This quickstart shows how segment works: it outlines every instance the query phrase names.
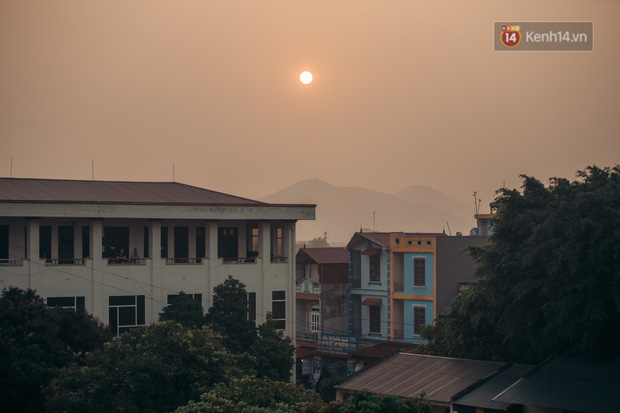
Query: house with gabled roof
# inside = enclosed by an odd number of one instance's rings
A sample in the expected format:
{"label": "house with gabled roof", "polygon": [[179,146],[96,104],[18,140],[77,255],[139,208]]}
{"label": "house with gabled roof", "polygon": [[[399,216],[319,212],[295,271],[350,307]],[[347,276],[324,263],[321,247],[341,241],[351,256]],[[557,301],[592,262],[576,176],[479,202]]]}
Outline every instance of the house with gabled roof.
{"label": "house with gabled roof", "polygon": [[156,321],[159,313],[180,291],[191,294],[208,309],[214,287],[230,276],[246,284],[250,306],[249,316],[260,324],[269,311],[287,336],[295,338],[295,227],[297,220],[314,220],[315,204],[270,204],[175,182],[135,182],[0,178],[0,287],[14,286],[35,289],[51,306],[82,307],[110,325],[115,333]]}

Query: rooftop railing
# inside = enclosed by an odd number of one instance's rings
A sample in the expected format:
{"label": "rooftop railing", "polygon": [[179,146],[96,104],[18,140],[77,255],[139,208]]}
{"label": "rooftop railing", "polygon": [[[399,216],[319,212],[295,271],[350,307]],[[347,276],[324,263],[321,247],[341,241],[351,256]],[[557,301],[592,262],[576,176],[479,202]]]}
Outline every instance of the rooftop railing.
{"label": "rooftop railing", "polygon": [[194,258],[168,258],[167,257],[166,264],[202,264],[204,258],[198,257]]}
{"label": "rooftop railing", "polygon": [[0,259],[0,265],[7,266],[19,266],[23,265],[23,260],[21,259]]}
{"label": "rooftop railing", "polygon": [[228,258],[223,258],[223,263],[230,264],[254,263],[256,263],[256,257],[226,257]]}
{"label": "rooftop railing", "polygon": [[274,263],[284,263],[288,262],[288,257],[280,256],[273,256],[275,257],[271,257],[271,262]]}
{"label": "rooftop railing", "polygon": [[108,261],[108,265],[145,265],[146,263],[145,258],[109,258]]}

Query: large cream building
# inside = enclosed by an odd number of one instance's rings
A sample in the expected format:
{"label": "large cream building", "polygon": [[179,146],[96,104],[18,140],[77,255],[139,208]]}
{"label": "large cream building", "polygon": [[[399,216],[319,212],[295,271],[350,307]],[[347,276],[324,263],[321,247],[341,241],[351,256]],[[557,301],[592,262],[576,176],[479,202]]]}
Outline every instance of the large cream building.
{"label": "large cream building", "polygon": [[0,287],[32,288],[50,304],[71,307],[83,306],[101,320],[111,325],[116,332],[156,321],[163,307],[181,291],[195,296],[208,309],[214,288],[230,276],[244,283],[248,292],[250,316],[260,324],[271,311],[287,336],[295,338],[295,225],[297,220],[312,220],[315,216],[315,205],[269,204],[173,182],[117,182],[0,178]]}

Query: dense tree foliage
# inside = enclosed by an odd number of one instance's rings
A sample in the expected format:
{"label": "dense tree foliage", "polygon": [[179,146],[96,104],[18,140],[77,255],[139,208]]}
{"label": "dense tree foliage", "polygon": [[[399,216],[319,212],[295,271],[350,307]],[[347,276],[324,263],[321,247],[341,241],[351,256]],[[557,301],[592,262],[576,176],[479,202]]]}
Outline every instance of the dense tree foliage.
{"label": "dense tree foliage", "polygon": [[601,355],[619,352],[620,336],[620,184],[620,167],[599,169],[593,166],[578,174],[578,179],[572,182],[554,177],[547,187],[533,177],[523,176],[522,191],[501,189],[496,199],[498,210],[494,223],[494,232],[486,246],[469,247],[469,252],[478,264],[477,279],[466,292],[456,298],[446,312],[438,316],[434,327],[425,328],[424,336],[432,341],[431,352],[450,356],[537,362],[557,351],[577,353],[591,352]]}
{"label": "dense tree foliage", "polygon": [[49,383],[61,368],[75,362],[81,362],[85,353],[101,347],[111,336],[107,328],[83,310],[48,308],[42,299],[32,290],[23,290],[13,287],[3,290],[0,300],[0,405],[4,411],[43,411],[44,399],[40,389]]}
{"label": "dense tree foliage", "polygon": [[384,396],[376,396],[366,391],[362,391],[354,394],[351,399],[341,404],[331,403],[329,412],[332,413],[431,413],[432,410],[430,404],[423,399],[402,399],[395,396],[388,395]]}
{"label": "dense tree foliage", "polygon": [[248,320],[248,307],[247,292],[244,284],[237,280],[230,277],[214,288],[214,292],[212,300],[212,305],[209,309],[206,316],[206,322],[215,330],[221,333],[224,337],[224,344],[226,348],[235,353],[251,352],[249,351],[256,341],[257,335],[256,327],[254,321]]}
{"label": "dense tree foliage", "polygon": [[113,411],[132,412],[169,412],[193,400],[198,400],[199,396],[217,383],[223,383],[242,376],[246,366],[239,365],[238,358],[227,351],[221,344],[221,337],[209,329],[188,329],[172,322],[163,322],[146,327],[133,329],[120,335],[118,339],[87,355],[84,366],[75,365],[62,371],[58,379],[54,380],[48,390],[48,412],[109,412]]}
{"label": "dense tree foliage", "polygon": [[209,392],[203,395],[199,402],[193,402],[176,410],[177,413],[194,413],[205,412],[237,413],[242,412],[246,413],[271,412],[285,413],[304,412],[317,412],[326,411],[327,406],[316,393],[298,388],[290,383],[252,377],[232,381],[226,385],[217,385]]}
{"label": "dense tree foliage", "polygon": [[190,327],[199,328],[205,325],[205,320],[203,308],[201,303],[193,298],[192,296],[181,291],[172,301],[169,305],[165,306],[159,316],[159,321],[174,321],[186,327]]}
{"label": "dense tree foliage", "polygon": [[324,363],[321,376],[316,385],[316,390],[322,398],[324,400],[329,402],[336,400],[336,392],[335,385],[347,376],[347,364],[343,361],[335,363]]}
{"label": "dense tree foliage", "polygon": [[221,333],[224,337],[224,345],[231,351],[237,354],[245,354],[251,357],[255,362],[255,368],[257,376],[286,381],[290,379],[291,370],[294,364],[294,348],[289,338],[283,336],[282,332],[278,329],[270,314],[266,314],[266,322],[257,327],[254,321],[248,320],[248,307],[247,292],[244,284],[230,277],[225,281],[214,288],[213,303],[206,316],[207,323],[215,330]]}
{"label": "dense tree foliage", "polygon": [[251,353],[254,357],[256,361],[256,372],[258,377],[269,378],[275,380],[286,381],[290,380],[291,371],[295,361],[294,357],[295,346],[293,346],[290,338],[284,337],[281,331],[277,329],[276,323],[272,318],[271,314],[268,312],[266,322],[258,326],[258,337],[251,350]]}

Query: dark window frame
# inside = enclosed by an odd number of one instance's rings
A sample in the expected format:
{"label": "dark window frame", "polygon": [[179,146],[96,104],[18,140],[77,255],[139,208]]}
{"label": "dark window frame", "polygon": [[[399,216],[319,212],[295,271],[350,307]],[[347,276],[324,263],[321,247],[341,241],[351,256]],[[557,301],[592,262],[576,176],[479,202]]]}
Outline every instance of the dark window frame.
{"label": "dark window frame", "polygon": [[414,314],[414,329],[413,334],[417,336],[421,335],[422,328],[426,323],[426,307],[422,306],[413,306]]}
{"label": "dark window frame", "polygon": [[369,255],[369,282],[381,282],[381,262],[379,253],[373,255]]}
{"label": "dark window frame", "polygon": [[414,287],[426,287],[426,279],[425,275],[426,271],[426,262],[425,258],[416,257],[413,261],[414,261]]}

